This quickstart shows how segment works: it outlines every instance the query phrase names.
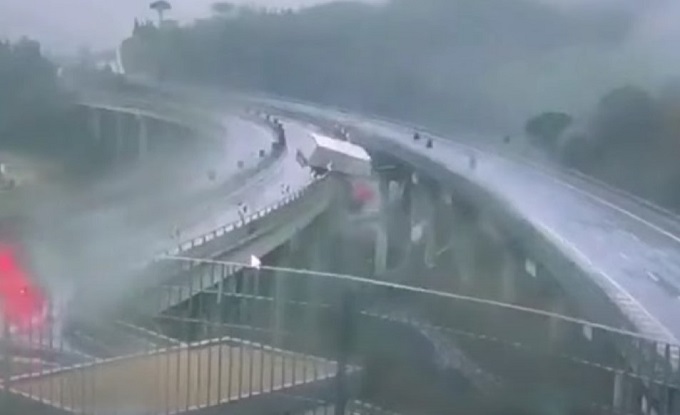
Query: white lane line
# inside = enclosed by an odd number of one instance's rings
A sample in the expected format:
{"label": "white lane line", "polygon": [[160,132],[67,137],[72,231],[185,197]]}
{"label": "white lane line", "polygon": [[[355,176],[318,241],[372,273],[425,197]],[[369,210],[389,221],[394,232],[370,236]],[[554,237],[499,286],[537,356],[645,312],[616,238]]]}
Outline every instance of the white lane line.
{"label": "white lane line", "polygon": [[658,276],[656,276],[653,272],[649,271],[647,271],[647,275],[650,279],[656,283],[658,283],[660,281]]}
{"label": "white lane line", "polygon": [[[657,328],[665,334],[667,338],[671,339],[677,343],[675,336],[663,325],[626,290],[610,276],[604,272],[594,269],[592,262],[587,256],[572,243],[568,243],[552,229],[542,224],[537,224],[553,239],[559,244],[570,249],[578,258],[580,261],[589,265],[591,269],[604,278],[625,297],[625,299],[645,314],[650,321],[656,323]],[[532,170],[554,182],[578,192],[595,201],[601,204],[617,211],[647,226],[668,237],[677,243],[680,243],[680,238],[650,222],[627,210],[613,204],[591,193],[572,185],[549,174],[534,166]],[[460,148],[471,148],[478,152],[478,149],[473,146],[458,142],[452,142],[444,140],[437,140],[439,144],[446,144]],[[506,162],[512,162],[518,166],[519,162],[497,156],[495,156]],[[490,152],[484,151],[484,153],[493,156]],[[424,153],[421,149],[420,153]]]}
{"label": "white lane line", "polygon": [[[534,167],[534,171],[535,171],[546,178],[564,187],[568,188],[589,198],[596,202],[615,210],[624,215],[639,222],[660,233],[677,243],[680,244],[680,237],[643,218],[642,217],[599,196],[579,187],[573,185],[538,168]],[[639,236],[635,234],[630,234],[637,242],[641,242]]]}
{"label": "white lane line", "polygon": [[[578,257],[580,262],[588,265],[590,269],[602,277],[625,297],[625,301],[640,311],[646,316],[647,324],[654,323],[656,331],[663,333],[664,337],[672,340],[673,343],[678,343],[677,338],[655,317],[638,301],[606,272],[596,269],[589,257],[585,254],[571,242],[566,240],[553,229],[542,223],[533,222],[544,231],[556,242],[567,248]],[[580,193],[596,202],[615,210],[649,227],[671,239],[677,243],[680,243],[680,237],[673,234],[635,214],[585,190],[581,189],[547,173],[538,168],[534,168],[535,172],[558,184],[571,190]],[[659,282],[659,278],[652,273],[650,276],[655,282]],[[635,234],[630,234],[637,242],[641,242],[640,238]],[[506,159],[496,155],[496,157],[506,162],[513,162],[512,160]],[[459,144],[450,142],[446,144],[456,145]]]}
{"label": "white lane line", "polygon": [[[638,321],[640,317],[644,318],[643,324],[651,328],[656,333],[649,333],[654,334],[660,333],[664,336],[658,339],[677,344],[678,340],[673,334],[634,297],[622,286],[604,271],[597,269],[590,260],[581,250],[571,243],[564,244],[565,240],[560,236],[550,227],[542,223],[536,223],[539,228],[555,243],[559,246],[561,244],[573,253],[577,261],[587,264],[593,273],[602,277],[613,287],[614,287],[619,295],[612,299],[625,313],[625,309],[634,309],[641,312],[643,316],[629,316]],[[621,300],[625,301],[625,305],[616,300]]]}
{"label": "white lane line", "polygon": [[[635,220],[680,244],[680,237],[650,222],[636,214],[588,191],[575,186],[556,176],[551,174],[544,169],[530,162],[530,170],[539,174],[547,179],[581,194],[628,217]],[[503,162],[512,164],[522,167],[519,161],[504,157],[487,150],[479,149],[472,145],[456,141],[444,140],[439,139],[438,141],[445,145],[457,147],[460,152],[461,149],[472,149],[486,154],[488,156],[495,157]],[[633,237],[639,242],[641,240],[633,233]],[[630,202],[636,202],[632,198]]]}

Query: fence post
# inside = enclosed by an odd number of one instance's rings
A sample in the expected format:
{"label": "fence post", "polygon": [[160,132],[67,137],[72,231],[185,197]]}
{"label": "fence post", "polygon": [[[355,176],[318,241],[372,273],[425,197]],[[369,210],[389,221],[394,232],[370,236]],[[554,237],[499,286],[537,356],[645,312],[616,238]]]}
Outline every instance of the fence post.
{"label": "fence post", "polygon": [[0,370],[0,374],[2,381],[2,388],[3,386],[2,395],[0,401],[0,408],[10,408],[11,402],[10,403],[11,359],[11,334],[9,324],[5,317],[5,320],[0,323],[2,326],[2,336],[0,339],[0,357],[1,363]]}
{"label": "fence post", "polygon": [[351,350],[355,325],[355,297],[350,287],[343,293],[340,306],[340,318],[338,330],[338,350],[336,380],[336,398],[334,415],[345,415],[347,405],[349,398],[349,391],[347,379],[347,367]]}

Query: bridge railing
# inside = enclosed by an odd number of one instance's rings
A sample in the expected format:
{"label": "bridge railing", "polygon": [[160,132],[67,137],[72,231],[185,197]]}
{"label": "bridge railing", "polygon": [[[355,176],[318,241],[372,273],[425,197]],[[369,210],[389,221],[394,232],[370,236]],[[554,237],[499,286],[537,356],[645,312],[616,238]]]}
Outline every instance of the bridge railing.
{"label": "bridge railing", "polygon": [[[518,149],[501,143],[502,137],[493,138],[489,135],[469,134],[464,133],[457,134],[438,130],[418,124],[395,119],[375,114],[368,114],[367,117],[355,115],[361,119],[372,119],[394,129],[400,130],[408,137],[416,131],[429,135],[436,140],[443,138],[461,146],[467,150],[482,151],[530,165],[536,169],[570,179],[576,179],[614,195],[622,197],[650,210],[667,219],[680,224],[680,215],[649,200],[636,195],[624,189],[584,173],[576,169],[558,164],[531,153],[531,148]],[[260,93],[244,92],[242,98],[254,98],[262,102],[276,103],[272,106],[284,106],[291,103],[307,107],[318,107],[328,111],[332,111],[342,119],[353,113],[351,109],[326,105],[319,106],[319,104],[292,98]],[[455,138],[461,136],[474,136],[476,140]]]}
{"label": "bridge railing", "polygon": [[[647,199],[637,196],[626,190],[612,185],[573,168],[566,167],[544,159],[526,154],[530,149],[518,149],[513,146],[501,145],[502,135],[494,138],[489,135],[470,134],[464,132],[457,134],[438,130],[415,123],[398,120],[376,114],[368,114],[368,116],[360,116],[350,109],[326,104],[322,105],[304,100],[256,91],[232,91],[232,96],[238,96],[241,100],[275,108],[289,108],[291,104],[307,108],[321,108],[321,112],[333,113],[335,121],[346,119],[350,116],[364,120],[369,119],[379,122],[393,129],[399,129],[407,136],[411,135],[415,130],[429,135],[436,139],[444,137],[468,150],[477,151],[482,151],[530,165],[539,170],[557,175],[564,179],[579,180],[608,193],[631,201],[657,214],[662,218],[680,225],[680,215]],[[187,86],[153,85],[127,80],[129,86],[152,96],[164,95],[176,99],[199,90],[203,95],[210,95],[215,93],[199,86]],[[474,136],[475,140],[455,138],[461,136]]]}
{"label": "bridge railing", "polygon": [[309,194],[324,178],[319,178],[310,180],[309,184],[299,189],[287,193],[282,199],[262,207],[250,213],[242,213],[241,218],[206,233],[185,241],[179,244],[174,248],[165,251],[157,255],[155,262],[162,260],[166,257],[184,254],[227,234],[262,219],[266,216],[274,213]]}
{"label": "bridge railing", "polygon": [[[88,321],[86,315],[65,325],[37,326],[6,333],[0,344],[0,372],[5,392],[0,409],[18,408],[16,413],[148,413],[180,413],[188,410],[205,411],[220,406],[231,413],[311,413],[348,413],[343,408],[364,406],[364,413],[429,413],[487,413],[494,410],[554,411],[565,413],[675,414],[680,412],[678,346],[571,317],[431,289],[389,283],[347,275],[197,259],[165,259],[205,268],[212,280],[188,284],[171,280],[162,287],[169,295],[154,297],[154,302],[180,295],[187,299],[150,316],[140,299],[109,320]],[[626,344],[628,357],[621,354],[619,344]],[[422,286],[435,286],[430,280]]]}

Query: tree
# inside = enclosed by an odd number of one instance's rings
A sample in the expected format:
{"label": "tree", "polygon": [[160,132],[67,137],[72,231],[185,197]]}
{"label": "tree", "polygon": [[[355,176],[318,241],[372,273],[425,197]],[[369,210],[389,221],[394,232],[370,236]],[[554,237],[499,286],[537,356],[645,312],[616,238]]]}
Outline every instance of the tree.
{"label": "tree", "polygon": [[150,5],[150,8],[154,10],[158,13],[159,23],[160,27],[163,21],[164,13],[172,8],[171,4],[168,1],[164,0],[155,0],[157,1],[153,1]]}
{"label": "tree", "polygon": [[548,150],[554,149],[557,141],[567,128],[571,124],[573,120],[571,116],[565,113],[559,112],[545,112],[528,120],[525,125],[525,131],[536,145],[541,148]]}
{"label": "tree", "polygon": [[[510,54],[531,60],[558,48],[610,38],[610,31],[602,35],[602,22],[611,20],[590,15],[587,23],[578,16],[549,7],[535,1],[519,0],[395,0],[378,5],[373,2],[339,1],[283,12],[272,9],[232,5],[236,0],[213,0],[212,17],[139,41],[134,47],[140,52],[127,54],[142,62],[124,66],[140,68],[152,67],[158,53],[168,54],[163,62],[168,76],[183,81],[197,81],[263,91],[400,118],[444,128],[474,128],[494,132],[518,121],[486,89],[486,79],[506,64],[514,61]],[[516,96],[507,105],[521,106],[526,101]],[[172,47],[160,52],[158,44],[166,39]]]}
{"label": "tree", "polygon": [[606,147],[616,151],[625,150],[636,153],[642,148],[648,148],[659,136],[663,118],[658,104],[655,99],[646,91],[638,87],[628,85],[615,89],[606,94],[600,101],[593,117],[594,131],[600,142]]}

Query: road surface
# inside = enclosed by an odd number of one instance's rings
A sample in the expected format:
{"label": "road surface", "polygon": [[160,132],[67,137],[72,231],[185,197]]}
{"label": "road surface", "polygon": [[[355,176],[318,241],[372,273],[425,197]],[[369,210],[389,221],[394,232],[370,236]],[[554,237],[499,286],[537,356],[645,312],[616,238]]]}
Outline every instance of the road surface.
{"label": "road surface", "polygon": [[[590,183],[564,179],[564,175],[550,172],[488,152],[477,151],[459,142],[474,142],[475,137],[465,137],[458,141],[436,140],[433,149],[425,149],[424,140],[415,143],[412,139],[413,130],[387,122],[373,120],[337,111],[314,108],[306,105],[267,100],[272,105],[325,119],[332,119],[358,129],[365,134],[385,142],[387,151],[407,151],[426,155],[432,162],[444,167],[454,174],[465,177],[496,195],[508,208],[522,216],[585,269],[614,302],[627,314],[640,332],[648,336],[676,343],[680,337],[680,254],[680,232],[677,224],[642,203],[627,198],[623,203],[620,195],[613,197],[611,193]],[[470,154],[474,154],[477,161],[475,170],[470,169]]]}
{"label": "road surface", "polygon": [[[293,123],[287,124],[289,150],[271,166],[246,179],[233,180],[238,160],[244,160],[247,168],[259,162],[259,149],[270,151],[273,135],[266,126],[234,117],[227,117],[224,121],[229,133],[217,147],[202,148],[190,154],[179,155],[172,161],[150,161],[151,169],[144,169],[102,182],[94,189],[63,189],[62,196],[34,204],[25,238],[34,271],[53,296],[66,300],[85,295],[112,302],[129,295],[136,285],[131,270],[161,252],[239,218],[238,203],[244,203],[250,211],[255,211],[283,198],[285,190],[294,191],[303,187],[311,180],[310,173],[295,161],[296,146],[306,144],[308,127]],[[215,168],[216,180],[210,181],[207,171]]]}

